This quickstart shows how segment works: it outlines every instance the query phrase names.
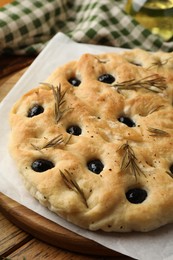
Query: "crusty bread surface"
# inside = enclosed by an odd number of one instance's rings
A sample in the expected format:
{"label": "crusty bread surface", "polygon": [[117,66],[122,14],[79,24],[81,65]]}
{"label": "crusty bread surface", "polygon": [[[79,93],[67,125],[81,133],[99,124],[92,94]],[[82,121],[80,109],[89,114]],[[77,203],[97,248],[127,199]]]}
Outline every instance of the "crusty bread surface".
{"label": "crusty bread surface", "polygon": [[76,225],[93,231],[100,230],[111,232],[150,231],[173,221],[173,73],[173,53],[165,53],[161,52],[151,53],[138,49],[134,49],[120,54],[114,53],[104,53],[99,55],[83,54],[79,60],[70,62],[55,70],[47,80],[21,97],[14,105],[10,113],[11,134],[9,144],[10,152],[15,161],[27,189],[39,202],[61,217]]}

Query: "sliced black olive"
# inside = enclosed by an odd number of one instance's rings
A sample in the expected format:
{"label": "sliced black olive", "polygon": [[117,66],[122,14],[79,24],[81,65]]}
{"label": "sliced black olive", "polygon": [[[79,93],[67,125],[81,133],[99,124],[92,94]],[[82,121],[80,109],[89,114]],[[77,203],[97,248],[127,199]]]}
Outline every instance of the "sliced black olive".
{"label": "sliced black olive", "polygon": [[126,192],[126,197],[128,201],[134,204],[138,204],[143,202],[146,198],[147,196],[147,192],[143,189],[139,188],[136,188],[128,190],[127,194]]}
{"label": "sliced black olive", "polygon": [[48,170],[54,167],[54,165],[51,161],[43,159],[38,159],[34,161],[31,166],[32,169],[37,172],[43,172]]}
{"label": "sliced black olive", "polygon": [[102,162],[98,159],[94,159],[94,160],[89,161],[87,164],[88,169],[94,173],[98,174],[103,170],[104,166]]}
{"label": "sliced black olive", "polygon": [[81,135],[82,131],[80,127],[77,125],[72,125],[70,126],[66,129],[67,133],[78,136]]}
{"label": "sliced black olive", "polygon": [[110,74],[103,74],[99,76],[98,79],[101,83],[102,82],[110,84],[114,82],[115,80],[115,78]]}
{"label": "sliced black olive", "polygon": [[80,85],[81,83],[82,82],[78,79],[74,77],[71,78],[67,81],[72,85],[76,87]]}
{"label": "sliced black olive", "polygon": [[122,116],[118,118],[118,121],[125,124],[129,127],[135,127],[136,125],[134,121],[128,117]]}
{"label": "sliced black olive", "polygon": [[38,115],[44,112],[44,108],[40,105],[36,104],[31,108],[29,109],[27,117],[28,116],[29,117],[33,117]]}

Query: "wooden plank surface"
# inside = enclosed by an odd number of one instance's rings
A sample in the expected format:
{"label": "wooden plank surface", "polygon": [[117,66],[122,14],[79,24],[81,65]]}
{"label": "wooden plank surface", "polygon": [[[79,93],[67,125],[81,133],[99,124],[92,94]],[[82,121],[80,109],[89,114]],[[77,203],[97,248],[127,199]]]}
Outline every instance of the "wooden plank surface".
{"label": "wooden plank surface", "polygon": [[6,219],[2,213],[0,213],[0,224],[1,230],[0,249],[0,255],[5,257],[7,255],[13,251],[21,245],[22,245],[28,241],[30,240],[30,236],[26,233],[22,231],[17,227],[13,225]]}
{"label": "wooden plank surface", "polygon": [[[62,251],[59,249],[51,246],[35,239],[33,239],[11,254],[7,257],[15,260],[22,259],[25,257],[26,260],[31,259],[38,260],[51,259],[76,260],[104,260],[107,258],[92,256],[88,256],[80,254],[75,254],[71,252],[64,252],[63,257],[62,256]],[[114,257],[109,257],[109,260],[112,259],[112,260],[116,258]],[[121,258],[122,257],[118,258],[121,259]]]}
{"label": "wooden plank surface", "polygon": [[[71,232],[40,216],[0,193],[0,210],[15,226],[13,225],[1,215],[0,222],[1,231],[0,244],[0,259],[7,256],[13,260],[26,258],[27,259],[76,259],[92,260],[107,259],[123,259],[121,260],[132,259],[110,250],[92,241]],[[27,68],[0,80],[0,100],[2,100],[26,70]],[[91,254],[97,256],[91,256],[86,254]],[[40,240],[47,242],[46,244]],[[59,248],[65,249],[63,251]],[[66,250],[72,250],[70,252]],[[72,252],[78,252],[76,254]]]}

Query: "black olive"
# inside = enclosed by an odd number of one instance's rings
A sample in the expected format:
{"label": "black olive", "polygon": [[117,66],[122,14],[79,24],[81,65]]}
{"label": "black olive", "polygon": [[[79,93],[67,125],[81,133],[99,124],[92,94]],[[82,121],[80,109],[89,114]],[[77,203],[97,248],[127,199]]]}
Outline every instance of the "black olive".
{"label": "black olive", "polygon": [[54,167],[54,165],[51,161],[43,159],[38,159],[34,161],[31,166],[32,169],[37,172],[43,172],[48,170]]}
{"label": "black olive", "polygon": [[78,79],[74,77],[71,78],[67,81],[74,86],[76,87],[80,85],[81,83],[82,82]]}
{"label": "black olive", "polygon": [[136,125],[134,121],[128,117],[127,117],[122,116],[118,118],[118,121],[125,124],[129,127],[135,127]]}
{"label": "black olive", "polygon": [[104,166],[102,162],[98,159],[94,159],[96,160],[89,161],[87,164],[88,169],[93,172],[97,174],[98,174],[103,170]]}
{"label": "black olive", "polygon": [[40,114],[44,112],[44,108],[40,105],[36,104],[31,108],[29,109],[27,117],[28,116],[29,117],[33,117]]}
{"label": "black olive", "polygon": [[131,189],[126,193],[126,197],[128,201],[134,204],[138,204],[141,203],[145,200],[147,196],[147,192],[143,189],[139,188],[133,188],[135,189]]}
{"label": "black olive", "polygon": [[110,84],[114,82],[115,80],[115,78],[110,74],[103,74],[99,76],[98,79],[101,83],[102,82]]}
{"label": "black olive", "polygon": [[70,126],[66,129],[67,133],[78,136],[81,135],[82,131],[80,127],[77,125],[72,125]]}

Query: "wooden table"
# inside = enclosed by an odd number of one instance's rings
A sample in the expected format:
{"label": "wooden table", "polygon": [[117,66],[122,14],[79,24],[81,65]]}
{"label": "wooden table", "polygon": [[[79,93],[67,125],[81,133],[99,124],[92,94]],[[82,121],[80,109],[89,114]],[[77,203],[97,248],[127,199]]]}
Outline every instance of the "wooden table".
{"label": "wooden table", "polygon": [[[98,253],[95,255],[78,253],[59,248],[48,244],[38,239],[33,235],[26,232],[21,229],[21,227],[18,227],[6,218],[3,211],[0,211],[0,260],[6,258],[16,260],[24,259],[28,260],[32,259],[36,260],[48,259],[52,260],[53,259],[74,260],[93,260],[120,259],[122,260],[133,259],[119,254],[116,256],[108,256],[98,255]],[[10,90],[26,70],[28,68],[23,68],[16,72],[10,66],[10,70],[8,70],[8,64],[4,65],[7,69],[6,71],[8,72],[6,76],[2,76],[2,70],[0,71],[1,75],[0,80],[0,102],[7,95]],[[2,64],[2,56],[0,60],[0,65]],[[77,248],[81,245],[76,245]],[[15,68],[16,71],[16,65]]]}

